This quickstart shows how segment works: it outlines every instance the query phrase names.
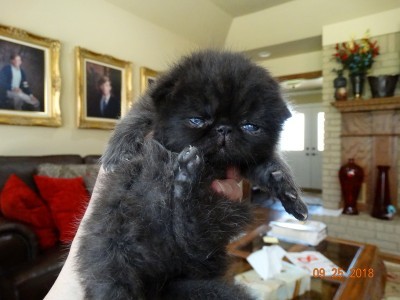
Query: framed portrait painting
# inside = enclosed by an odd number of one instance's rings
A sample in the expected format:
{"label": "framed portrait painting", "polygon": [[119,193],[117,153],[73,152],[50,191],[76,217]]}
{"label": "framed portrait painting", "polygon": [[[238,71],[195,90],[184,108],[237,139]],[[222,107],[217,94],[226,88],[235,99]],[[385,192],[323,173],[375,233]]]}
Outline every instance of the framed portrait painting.
{"label": "framed portrait painting", "polygon": [[77,46],[76,51],[76,64],[77,74],[76,81],[78,105],[78,128],[113,129],[118,119],[126,113],[132,101],[132,64],[108,55],[100,54],[94,52]]}
{"label": "framed portrait painting", "polygon": [[60,43],[56,40],[39,36],[17,28],[0,25],[0,123],[6,124],[19,125],[61,126],[60,99],[60,94],[61,82],[59,64]]}
{"label": "framed portrait painting", "polygon": [[149,86],[155,82],[157,75],[158,77],[159,72],[153,70],[145,67],[141,67],[140,70],[140,93],[142,94]]}

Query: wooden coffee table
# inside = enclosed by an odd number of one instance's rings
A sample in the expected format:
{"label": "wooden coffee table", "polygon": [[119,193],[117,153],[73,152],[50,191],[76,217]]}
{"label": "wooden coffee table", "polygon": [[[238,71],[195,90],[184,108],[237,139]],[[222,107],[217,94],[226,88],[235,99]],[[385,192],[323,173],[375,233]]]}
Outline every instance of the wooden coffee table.
{"label": "wooden coffee table", "polygon": [[[311,278],[311,290],[305,294],[299,296],[294,295],[294,299],[308,299],[312,300],[323,299],[381,299],[384,291],[386,280],[386,270],[377,247],[373,245],[333,238],[328,237],[317,246],[308,246],[281,242],[278,244],[288,252],[298,252],[308,250],[319,251],[328,258],[348,275],[338,273],[335,277],[322,277],[320,273],[316,272],[316,276]],[[252,252],[259,249],[263,246],[262,236],[270,229],[266,224],[256,224],[255,228],[248,231],[248,233],[228,246],[228,251],[234,258],[232,265],[228,272],[227,276],[232,277],[237,274],[251,269],[245,258]],[[260,217],[263,213],[260,209],[258,213]],[[271,212],[266,212],[267,216]]]}

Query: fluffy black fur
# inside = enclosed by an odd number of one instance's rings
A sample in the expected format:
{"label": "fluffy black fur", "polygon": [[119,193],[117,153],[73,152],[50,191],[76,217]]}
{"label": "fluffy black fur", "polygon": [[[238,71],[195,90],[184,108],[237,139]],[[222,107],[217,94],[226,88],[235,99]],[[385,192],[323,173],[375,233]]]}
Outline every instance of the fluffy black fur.
{"label": "fluffy black fur", "polygon": [[94,204],[93,215],[83,224],[84,234],[79,244],[78,259],[78,271],[81,276],[86,299],[252,299],[241,287],[224,281],[222,276],[226,270],[228,260],[225,249],[230,239],[242,231],[251,219],[250,204],[231,201],[213,192],[210,188],[212,180],[225,177],[227,166],[236,166],[252,182],[281,200],[286,210],[303,221],[307,216],[307,208],[299,197],[299,193],[286,164],[280,159],[275,150],[283,122],[290,116],[286,103],[282,98],[279,86],[264,69],[255,65],[241,55],[228,52],[202,51],[185,58],[158,79],[154,85],[133,107],[126,117],[119,122],[103,157],[103,165],[108,172],[103,181],[99,199]]}

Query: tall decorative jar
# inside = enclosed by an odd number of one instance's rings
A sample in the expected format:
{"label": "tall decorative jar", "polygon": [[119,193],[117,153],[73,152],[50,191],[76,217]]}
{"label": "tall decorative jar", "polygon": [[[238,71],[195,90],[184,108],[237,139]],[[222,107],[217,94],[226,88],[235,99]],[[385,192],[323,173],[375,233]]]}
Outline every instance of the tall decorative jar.
{"label": "tall decorative jar", "polygon": [[362,184],[364,177],[364,173],[362,168],[355,163],[353,158],[350,158],[347,163],[340,168],[339,172],[339,176],[342,194],[344,203],[343,214],[352,215],[358,215],[357,200]]}
{"label": "tall decorative jar", "polygon": [[390,189],[389,182],[389,171],[390,167],[382,165],[377,165],[378,171],[376,187],[375,195],[372,213],[371,212],[372,217],[381,219],[388,220],[392,219],[396,211],[395,207],[391,203]]}
{"label": "tall decorative jar", "polygon": [[365,81],[366,75],[365,73],[358,73],[360,74],[355,73],[354,74],[350,74],[350,78],[352,89],[353,98],[356,99],[361,99],[364,92]]}

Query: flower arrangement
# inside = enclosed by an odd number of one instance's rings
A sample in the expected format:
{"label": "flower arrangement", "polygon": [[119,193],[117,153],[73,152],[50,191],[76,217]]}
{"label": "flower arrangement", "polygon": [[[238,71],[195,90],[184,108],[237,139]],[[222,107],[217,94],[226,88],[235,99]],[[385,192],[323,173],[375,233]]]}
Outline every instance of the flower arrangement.
{"label": "flower arrangement", "polygon": [[333,55],[337,62],[341,63],[344,69],[348,69],[350,74],[350,75],[354,75],[365,74],[372,66],[374,62],[374,58],[379,54],[379,46],[377,45],[377,41],[373,42],[370,39],[367,32],[365,36],[358,42],[353,39],[348,42],[345,42],[340,44],[336,44],[336,51]]}

